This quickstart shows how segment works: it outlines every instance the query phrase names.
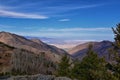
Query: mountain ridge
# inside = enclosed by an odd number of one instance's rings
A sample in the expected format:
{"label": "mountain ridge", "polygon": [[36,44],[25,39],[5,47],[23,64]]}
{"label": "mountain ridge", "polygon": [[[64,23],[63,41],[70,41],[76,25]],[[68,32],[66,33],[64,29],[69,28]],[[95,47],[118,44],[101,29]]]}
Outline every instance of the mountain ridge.
{"label": "mountain ridge", "polygon": [[112,43],[113,45],[113,42],[105,40],[104,41],[98,42],[89,42],[75,46],[75,47],[68,51],[74,58],[77,58],[81,60],[86,54],[88,49],[89,44],[92,44],[93,46],[93,50],[97,53],[99,57],[106,57],[106,59],[108,59],[109,51],[110,48],[113,48]]}
{"label": "mountain ridge", "polygon": [[[51,45],[49,45],[39,40],[39,44],[36,42],[34,41],[26,38],[22,36],[16,35],[16,34],[13,34],[8,32],[0,32],[0,40],[2,42],[12,46],[18,47],[19,45],[26,45],[26,44],[28,45],[31,46],[32,44],[35,44],[34,46],[31,47],[36,47],[35,45],[37,45],[38,46],[39,45],[39,47],[41,47],[41,50],[47,50],[44,47],[50,48],[51,47]],[[41,46],[39,45],[41,43]],[[29,43],[27,44],[27,42]],[[18,46],[15,45],[18,45]],[[59,48],[58,49],[59,49]]]}
{"label": "mountain ridge", "polygon": [[10,46],[20,49],[24,49],[34,53],[38,54],[42,52],[44,52],[46,55],[47,56],[54,61],[59,61],[62,56],[66,54],[68,55],[69,54],[65,51],[61,49],[51,45],[49,45],[39,40],[38,39],[36,43],[35,39],[34,41],[26,38],[22,36],[17,35],[12,33],[6,32],[0,32],[0,42],[4,43]]}

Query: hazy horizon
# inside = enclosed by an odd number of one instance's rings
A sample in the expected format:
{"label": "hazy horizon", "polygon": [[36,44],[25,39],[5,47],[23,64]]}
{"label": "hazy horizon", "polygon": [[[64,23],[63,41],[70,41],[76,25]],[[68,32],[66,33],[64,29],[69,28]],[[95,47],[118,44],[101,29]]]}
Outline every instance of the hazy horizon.
{"label": "hazy horizon", "polygon": [[95,41],[108,40],[113,41],[113,33],[111,27],[116,27],[116,24],[119,23],[120,17],[119,15],[120,13],[119,9],[120,5],[120,1],[118,0],[99,0],[101,1],[95,0],[79,0],[81,1],[75,0],[77,1],[73,0],[0,0],[0,31],[4,31],[13,33],[18,34],[24,36],[40,37],[44,37],[58,39],[68,41],[72,40],[73,41]]}

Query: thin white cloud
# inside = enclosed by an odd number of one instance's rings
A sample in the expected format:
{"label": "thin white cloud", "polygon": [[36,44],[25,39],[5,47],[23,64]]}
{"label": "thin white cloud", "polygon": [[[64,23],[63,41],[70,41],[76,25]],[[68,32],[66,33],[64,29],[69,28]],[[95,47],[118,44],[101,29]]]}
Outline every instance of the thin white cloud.
{"label": "thin white cloud", "polygon": [[57,21],[65,22],[70,21],[70,19],[61,19]]}
{"label": "thin white cloud", "polygon": [[85,9],[98,7],[106,5],[107,4],[93,4],[89,5],[66,5],[62,6],[64,5],[60,6],[52,6],[44,7],[44,9],[49,11],[53,11],[53,13],[57,13],[58,11],[58,13],[62,11],[62,12],[66,12],[67,10],[67,12],[73,10]]}
{"label": "thin white cloud", "polygon": [[94,4],[92,5],[85,5],[72,8],[75,9],[81,9],[92,8],[102,6],[106,4]]}
{"label": "thin white cloud", "polygon": [[46,16],[34,14],[22,13],[10,11],[4,10],[0,10],[0,16],[3,17],[7,17],[18,18],[22,18],[35,19],[45,19],[49,17]]}
{"label": "thin white cloud", "polygon": [[[53,2],[52,3],[55,1],[51,2],[53,1],[46,1],[42,0],[44,1],[30,2],[25,4],[21,4],[21,2],[19,5],[15,6],[6,5],[0,4],[0,16],[6,17],[19,18],[23,18],[38,19],[44,19],[48,18],[48,16],[50,17],[63,16],[64,14],[62,13],[66,13],[67,15],[70,14],[69,11],[84,9],[98,7],[106,5],[105,3],[103,4],[104,3],[98,4],[88,4],[90,5],[82,4],[80,5],[76,4],[78,5],[72,4],[74,5],[68,4],[63,5],[65,4],[63,4],[58,6],[54,5],[50,5],[46,6],[46,4]],[[69,19],[64,19],[62,20],[62,19],[58,21],[69,21]],[[12,4],[15,4],[11,1],[6,1],[6,3],[9,2]],[[32,14],[33,10],[35,12],[33,13],[38,13],[36,14]],[[25,12],[24,11],[29,12],[30,13],[23,13]],[[23,11],[23,12],[20,13],[19,10],[22,11]],[[41,8],[38,8],[38,4],[39,6]],[[44,14],[44,15],[40,15],[40,14]],[[47,16],[43,16],[46,15],[47,15]]]}
{"label": "thin white cloud", "polygon": [[38,31],[51,31],[51,32],[58,31],[69,31],[67,32],[72,31],[108,31],[112,29],[110,28],[104,28],[100,27],[102,28],[70,28],[58,29],[51,29],[53,28],[49,29],[51,28],[47,29],[44,29],[42,30],[42,29]]}

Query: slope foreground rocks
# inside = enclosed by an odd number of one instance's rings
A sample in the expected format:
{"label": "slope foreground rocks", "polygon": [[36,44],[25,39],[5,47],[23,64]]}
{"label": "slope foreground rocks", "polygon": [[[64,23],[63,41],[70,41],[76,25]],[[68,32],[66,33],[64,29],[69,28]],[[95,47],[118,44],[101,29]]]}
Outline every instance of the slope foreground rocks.
{"label": "slope foreground rocks", "polygon": [[39,75],[35,75],[27,76],[29,75],[21,76],[14,76],[6,78],[5,77],[0,79],[1,80],[72,80],[72,79],[65,77],[56,77],[52,75],[45,75],[37,74]]}

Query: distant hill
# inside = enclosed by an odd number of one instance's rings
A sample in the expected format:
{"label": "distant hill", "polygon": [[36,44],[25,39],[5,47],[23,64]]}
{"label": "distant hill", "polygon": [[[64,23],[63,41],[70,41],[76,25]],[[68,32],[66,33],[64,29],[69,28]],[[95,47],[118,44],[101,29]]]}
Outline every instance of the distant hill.
{"label": "distant hill", "polygon": [[112,48],[112,42],[108,41],[103,41],[99,42],[90,42],[82,44],[79,45],[73,48],[68,51],[74,58],[77,58],[81,60],[86,54],[86,53],[88,49],[88,45],[91,44],[93,45],[93,50],[101,57],[106,57],[106,59],[108,59],[109,53],[108,49],[111,48]]}

